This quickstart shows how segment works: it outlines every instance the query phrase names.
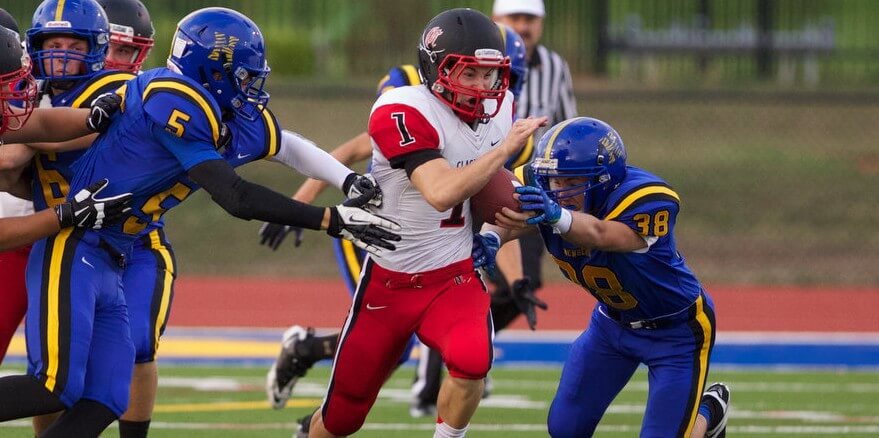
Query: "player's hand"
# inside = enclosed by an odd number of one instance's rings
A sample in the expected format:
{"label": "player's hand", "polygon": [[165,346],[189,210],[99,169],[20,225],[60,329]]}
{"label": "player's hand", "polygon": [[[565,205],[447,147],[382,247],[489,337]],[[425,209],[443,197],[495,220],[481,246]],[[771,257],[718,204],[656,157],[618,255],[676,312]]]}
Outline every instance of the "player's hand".
{"label": "player's hand", "polygon": [[539,127],[546,126],[548,122],[548,118],[544,116],[539,118],[530,117],[523,119],[519,119],[515,121],[503,142],[501,146],[507,156],[512,156],[516,154],[526,145],[528,140]]}
{"label": "player's hand", "polygon": [[87,119],[87,126],[91,131],[101,133],[106,131],[109,127],[113,117],[119,110],[123,97],[113,92],[100,95],[91,102],[90,107],[90,113]]}
{"label": "player's hand", "polygon": [[485,268],[488,272],[492,272],[496,267],[496,255],[500,246],[500,241],[499,236],[494,232],[488,231],[484,233],[474,233],[473,238],[473,246],[471,254],[473,261],[474,269]]}
{"label": "player's hand", "polygon": [[549,306],[544,302],[536,297],[534,289],[528,277],[514,281],[510,288],[510,293],[514,303],[520,312],[524,314],[530,329],[536,330],[537,319],[536,308],[547,310]]}
{"label": "player's hand", "polygon": [[268,246],[273,250],[277,250],[280,245],[291,231],[293,232],[295,236],[294,247],[299,247],[302,242],[302,228],[279,224],[264,222],[259,231],[260,239],[260,244]]}
{"label": "player's hand", "polygon": [[97,198],[98,194],[107,186],[109,180],[103,179],[76,193],[73,199],[54,207],[61,228],[73,227],[101,229],[103,225],[117,221],[126,213],[131,210],[129,205],[132,197],[132,193],[126,193],[106,198]]}
{"label": "player's hand", "polygon": [[[377,182],[371,174],[360,175],[356,173],[351,173],[346,178],[343,184],[343,190],[349,200],[354,199],[362,200],[366,198],[366,203],[376,207],[380,207],[382,203],[382,192]],[[358,205],[351,205],[349,206],[359,207],[365,205],[361,203]]]}
{"label": "player's hand", "polygon": [[402,238],[393,231],[400,231],[401,227],[397,223],[373,214],[360,208],[347,206],[343,204],[330,208],[330,223],[326,233],[333,237],[341,238],[352,241],[354,245],[371,253],[378,254],[385,250],[396,250],[394,243]]}
{"label": "player's hand", "polygon": [[548,196],[542,188],[533,186],[521,186],[515,188],[522,210],[526,212],[531,211],[537,214],[525,221],[532,225],[541,223],[546,224],[551,226],[557,224],[562,214],[562,207]]}

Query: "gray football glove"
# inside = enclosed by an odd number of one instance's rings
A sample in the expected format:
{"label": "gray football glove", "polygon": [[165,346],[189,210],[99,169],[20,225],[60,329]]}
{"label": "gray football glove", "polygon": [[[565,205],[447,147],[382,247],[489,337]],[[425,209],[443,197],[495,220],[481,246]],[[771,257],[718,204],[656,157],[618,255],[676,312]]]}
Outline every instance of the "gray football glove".
{"label": "gray football glove", "polygon": [[369,195],[367,203],[376,207],[380,207],[382,203],[382,192],[377,182],[371,174],[360,175],[356,173],[351,173],[346,178],[343,184],[343,190],[349,199],[359,198],[364,195]]}

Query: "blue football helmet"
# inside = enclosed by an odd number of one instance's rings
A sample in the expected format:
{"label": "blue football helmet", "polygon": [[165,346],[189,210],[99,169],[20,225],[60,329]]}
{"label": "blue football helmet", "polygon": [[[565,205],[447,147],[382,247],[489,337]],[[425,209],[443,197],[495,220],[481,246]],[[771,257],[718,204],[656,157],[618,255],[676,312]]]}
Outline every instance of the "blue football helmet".
{"label": "blue football helmet", "polygon": [[[44,0],[37,8],[33,16],[31,28],[26,32],[27,47],[32,61],[34,78],[53,81],[76,81],[89,78],[103,69],[109,41],[109,24],[104,11],[95,0]],[[54,36],[68,36],[84,40],[88,43],[88,52],[81,52],[72,50],[54,49],[43,50],[43,41]],[[66,74],[66,67],[69,62],[82,62],[82,67],[76,74]],[[50,66],[57,60],[61,60],[65,69],[60,73],[51,68],[46,72],[45,65],[48,61]]]}
{"label": "blue football helmet", "polygon": [[178,24],[168,62],[169,68],[202,84],[214,98],[223,111],[232,111],[248,120],[255,120],[269,101],[269,94],[263,89],[270,70],[265,57],[265,48],[263,35],[255,23],[243,14],[227,8],[212,7],[197,10],[184,17]]}
{"label": "blue football helmet", "polygon": [[[601,120],[585,117],[579,117],[566,120],[552,127],[541,139],[535,151],[535,157],[530,166],[535,180],[550,197],[557,201],[575,196],[584,195],[583,212],[593,213],[603,206],[607,199],[608,194],[622,182],[626,175],[626,151],[620,135],[609,125]],[[552,190],[548,180],[554,177],[587,177],[585,184]]]}
{"label": "blue football helmet", "polygon": [[528,68],[526,58],[526,51],[524,42],[519,34],[510,27],[503,24],[497,23],[504,41],[505,49],[505,55],[510,58],[510,74],[509,89],[513,94],[517,100],[525,82]]}

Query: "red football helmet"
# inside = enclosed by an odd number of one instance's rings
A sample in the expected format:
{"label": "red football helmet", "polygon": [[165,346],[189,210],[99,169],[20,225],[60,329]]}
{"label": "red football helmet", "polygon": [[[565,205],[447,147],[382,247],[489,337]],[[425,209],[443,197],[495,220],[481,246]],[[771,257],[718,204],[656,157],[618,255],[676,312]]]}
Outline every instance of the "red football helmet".
{"label": "red football helmet", "polygon": [[0,111],[0,135],[7,130],[19,130],[33,111],[37,97],[37,85],[31,73],[30,59],[24,53],[18,34],[8,29],[0,27]]}
{"label": "red football helmet", "polygon": [[[136,73],[140,70],[154,44],[154,31],[149,12],[140,0],[97,0],[107,15],[110,26],[110,47],[105,65],[107,69],[126,71]],[[133,48],[131,56],[128,60],[121,60],[112,56],[120,46],[127,46]]]}

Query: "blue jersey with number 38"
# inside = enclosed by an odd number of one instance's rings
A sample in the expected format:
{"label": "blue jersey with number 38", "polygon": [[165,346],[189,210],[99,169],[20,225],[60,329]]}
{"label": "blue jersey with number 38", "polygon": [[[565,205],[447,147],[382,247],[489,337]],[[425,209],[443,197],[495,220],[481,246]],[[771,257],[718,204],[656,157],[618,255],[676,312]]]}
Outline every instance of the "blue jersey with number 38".
{"label": "blue jersey with number 38", "polygon": [[646,250],[625,253],[590,250],[565,241],[547,226],[539,227],[548,250],[568,280],[584,287],[603,305],[620,313],[625,320],[651,319],[676,313],[688,307],[699,297],[702,287],[677,250],[673,232],[679,207],[679,197],[662,179],[643,170],[629,166],[626,177],[619,187],[611,193],[605,206],[595,214],[598,218],[623,222],[648,241],[656,240]]}
{"label": "blue jersey with number 38", "polygon": [[124,96],[121,112],[108,131],[100,136],[74,166],[75,175],[69,193],[74,193],[103,178],[108,178],[111,184],[101,193],[102,197],[129,192],[133,193],[132,210],[123,220],[98,231],[102,238],[121,250],[127,250],[136,239],[162,226],[161,217],[164,212],[177,205],[190,194],[195,187],[186,177],[186,172],[194,166],[207,160],[222,159],[215,147],[222,127],[219,107],[202,87],[193,80],[164,68],[157,68],[146,72],[126,83],[117,93]]}

